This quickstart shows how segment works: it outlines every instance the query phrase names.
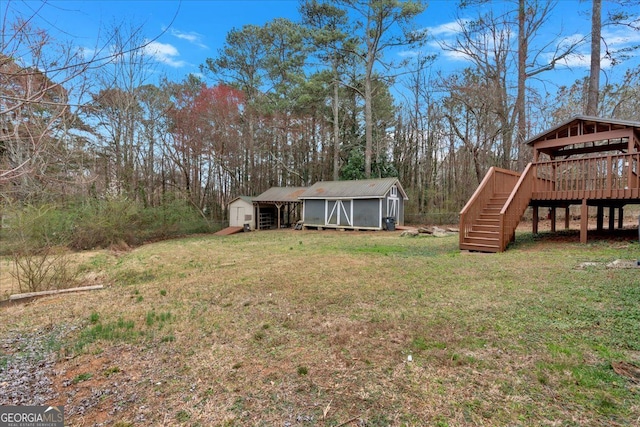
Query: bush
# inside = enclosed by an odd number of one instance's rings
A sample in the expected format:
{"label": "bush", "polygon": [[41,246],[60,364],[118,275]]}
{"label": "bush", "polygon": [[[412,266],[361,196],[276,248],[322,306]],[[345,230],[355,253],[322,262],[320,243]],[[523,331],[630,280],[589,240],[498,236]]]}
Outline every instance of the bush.
{"label": "bush", "polygon": [[71,207],[68,215],[75,217],[74,229],[69,242],[70,247],[76,249],[87,249],[99,247],[107,247],[124,242],[128,245],[135,245],[141,242],[140,218],[141,218],[140,208],[137,203],[129,201],[125,198],[103,200],[94,200],[75,207]]}
{"label": "bush", "polygon": [[6,226],[3,230],[3,238],[7,243],[5,247],[6,253],[11,254],[16,250],[25,250],[29,251],[40,248],[66,245],[73,228],[73,220],[66,215],[55,206],[46,204],[38,207],[32,205],[28,205],[18,209],[9,210],[6,214]]}
{"label": "bush", "polygon": [[67,288],[76,285],[77,269],[71,265],[65,246],[73,229],[73,220],[55,206],[46,204],[41,206],[28,205],[21,208],[12,210],[8,216],[7,227],[3,229],[3,253],[11,255],[13,267],[9,272],[17,281],[20,292],[34,292],[46,290]]}
{"label": "bush", "polygon": [[146,241],[163,239],[197,233],[212,232],[213,226],[201,216],[198,211],[181,200],[176,199],[168,200],[162,206],[146,208],[125,198],[113,198],[103,200],[93,199],[74,204],[59,206],[52,205],[28,206],[7,211],[6,216],[7,227],[3,231],[3,253],[9,255],[16,253],[31,253],[35,250],[60,246],[65,246],[78,250],[116,246],[136,246]]}
{"label": "bush", "polygon": [[36,250],[27,250],[14,252],[13,257],[13,269],[10,274],[17,280],[20,292],[35,292],[56,289],[62,289],[72,287],[76,284],[78,275],[78,270],[71,265],[71,261],[63,247],[46,247]]}

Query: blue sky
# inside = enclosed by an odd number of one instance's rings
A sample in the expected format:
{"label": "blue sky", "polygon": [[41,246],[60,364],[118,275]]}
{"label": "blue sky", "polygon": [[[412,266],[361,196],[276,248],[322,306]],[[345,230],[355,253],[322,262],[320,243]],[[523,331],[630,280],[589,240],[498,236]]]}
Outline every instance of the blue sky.
{"label": "blue sky", "polygon": [[[208,57],[214,57],[223,44],[227,33],[234,28],[240,28],[246,24],[261,25],[279,16],[296,21],[298,17],[298,0],[238,0],[128,1],[73,1],[51,0],[47,3],[31,0],[4,0],[0,5],[0,13],[4,14],[6,6],[27,16],[38,10],[37,24],[51,30],[53,37],[60,39],[70,39],[80,47],[90,50],[94,48],[101,29],[124,22],[143,27],[144,38],[152,39],[158,37],[149,47],[147,52],[154,57],[157,63],[156,73],[165,74],[171,79],[180,80],[190,73],[199,73],[199,67]],[[425,53],[438,53],[439,59],[433,68],[445,70],[461,69],[468,64],[461,56],[440,50],[437,40],[453,40],[458,28],[455,23],[456,17],[465,18],[469,12],[456,13],[456,0],[431,0],[427,9],[416,21],[419,27],[426,28],[435,39],[423,48]],[[555,42],[547,49],[550,53],[556,43],[565,43],[588,36],[590,25],[590,0],[559,0],[553,14],[553,21],[549,23],[543,32]],[[586,75],[589,63],[588,42],[582,47],[582,54],[568,58],[567,64],[572,68],[562,67],[554,72],[553,79],[569,83]],[[603,32],[611,48],[640,43],[640,32],[630,30],[605,28]],[[611,70],[604,61],[603,66],[608,78],[617,79],[629,65],[638,63],[637,59]],[[513,7],[513,2],[503,1],[493,1],[495,7]],[[396,52],[405,57],[416,52]],[[605,0],[603,17],[610,3]],[[561,31],[564,37],[559,39],[554,35]],[[640,17],[640,9],[631,13]]]}

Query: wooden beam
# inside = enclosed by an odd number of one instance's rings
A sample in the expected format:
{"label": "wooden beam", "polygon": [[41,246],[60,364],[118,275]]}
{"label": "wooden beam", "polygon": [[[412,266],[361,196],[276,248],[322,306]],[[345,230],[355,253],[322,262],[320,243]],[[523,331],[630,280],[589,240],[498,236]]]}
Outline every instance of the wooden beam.
{"label": "wooden beam", "polygon": [[633,129],[629,128],[630,129],[622,129],[611,131],[585,134],[581,135],[568,137],[564,138],[552,139],[536,142],[533,145],[535,149],[540,150],[547,148],[557,148],[575,144],[623,138],[633,138]]}
{"label": "wooden beam", "polygon": [[538,231],[539,211],[539,206],[533,206],[532,208],[533,212],[532,219],[532,233],[537,235]]}
{"label": "wooden beam", "polygon": [[588,210],[587,199],[582,199],[581,210],[580,234],[580,241],[583,245],[587,243],[588,221]]}
{"label": "wooden beam", "polygon": [[16,294],[10,295],[9,300],[13,301],[22,299],[26,298],[30,298],[40,296],[54,295],[58,294],[67,293],[95,290],[103,289],[103,285],[93,285],[91,286],[77,287],[64,289],[52,290],[35,292]]}
{"label": "wooden beam", "polygon": [[629,143],[628,145],[625,141],[621,143],[617,143],[601,145],[596,146],[565,149],[554,150],[553,153],[556,156],[565,156],[567,157],[572,155],[593,153],[607,151],[623,151],[628,148]]}
{"label": "wooden beam", "polygon": [[556,207],[552,207],[550,212],[551,218],[551,232],[556,232]]}
{"label": "wooden beam", "polygon": [[570,208],[568,205],[565,209],[565,228],[567,231],[570,227]]}

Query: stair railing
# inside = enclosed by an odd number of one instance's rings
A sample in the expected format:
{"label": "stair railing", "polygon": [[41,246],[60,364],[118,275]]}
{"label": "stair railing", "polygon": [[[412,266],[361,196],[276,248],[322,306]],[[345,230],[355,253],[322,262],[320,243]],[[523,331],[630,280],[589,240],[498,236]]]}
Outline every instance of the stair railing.
{"label": "stair railing", "polygon": [[526,167],[516,184],[500,212],[500,228],[501,232],[500,245],[500,251],[504,251],[509,243],[514,240],[515,235],[515,231],[523,215],[531,200],[534,188],[535,166],[529,163]]}
{"label": "stair railing", "polygon": [[495,167],[491,167],[474,193],[460,213],[460,222],[459,243],[462,245],[472,228],[473,224],[479,217],[484,208],[496,193],[509,193],[513,187],[520,174],[516,172]]}

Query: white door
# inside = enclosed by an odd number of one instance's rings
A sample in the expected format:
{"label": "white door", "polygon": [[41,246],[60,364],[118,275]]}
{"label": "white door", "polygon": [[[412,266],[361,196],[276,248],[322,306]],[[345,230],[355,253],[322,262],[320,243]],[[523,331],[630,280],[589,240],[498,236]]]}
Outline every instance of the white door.
{"label": "white door", "polygon": [[239,207],[234,208],[234,212],[232,212],[232,218],[233,224],[230,224],[230,226],[243,226],[244,222],[245,213],[245,208],[241,206]]}

